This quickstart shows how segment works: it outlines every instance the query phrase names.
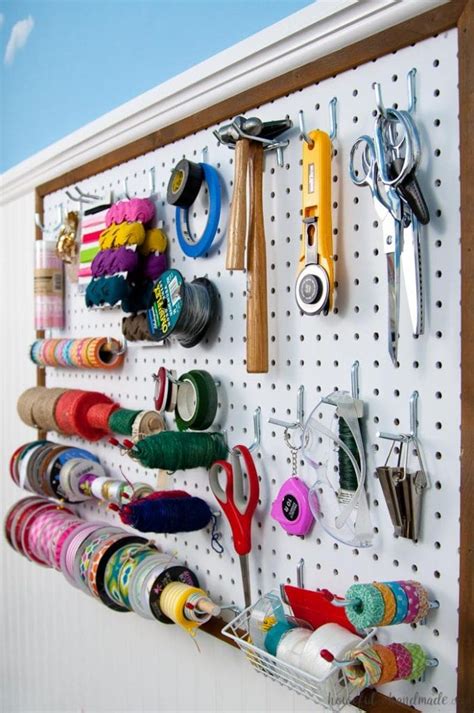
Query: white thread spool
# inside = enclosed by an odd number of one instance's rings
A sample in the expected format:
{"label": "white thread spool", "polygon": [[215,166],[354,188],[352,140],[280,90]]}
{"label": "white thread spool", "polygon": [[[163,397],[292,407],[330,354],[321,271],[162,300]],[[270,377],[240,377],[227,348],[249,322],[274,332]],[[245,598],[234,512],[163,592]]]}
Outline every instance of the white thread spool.
{"label": "white thread spool", "polygon": [[301,656],[299,665],[301,669],[317,678],[322,679],[328,674],[334,664],[325,660],[320,653],[322,649],[326,649],[337,659],[344,659],[347,652],[359,645],[362,640],[361,638],[336,623],[329,623],[320,627],[312,633],[305,643]]}
{"label": "white thread spool", "polygon": [[297,627],[284,634],[279,643],[277,648],[276,657],[285,663],[289,664],[298,668],[300,665],[300,659],[306,644],[313,632],[309,629]]}

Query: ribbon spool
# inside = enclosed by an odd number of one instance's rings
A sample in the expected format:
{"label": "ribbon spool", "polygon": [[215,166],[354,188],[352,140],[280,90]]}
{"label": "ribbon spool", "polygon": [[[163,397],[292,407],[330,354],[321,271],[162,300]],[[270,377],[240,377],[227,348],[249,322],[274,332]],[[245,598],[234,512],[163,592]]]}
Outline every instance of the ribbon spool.
{"label": "ribbon spool", "polygon": [[124,201],[120,201],[110,206],[105,216],[105,221],[107,228],[113,224],[119,224],[123,222],[140,222],[145,224],[151,221],[155,215],[155,206],[152,200],[148,198],[135,198]]}
{"label": "ribbon spool", "polygon": [[[180,581],[177,581],[167,584],[160,596],[160,609],[166,617],[192,635],[195,636],[197,627],[210,620],[212,614],[207,611],[200,613],[198,607],[200,603],[205,602],[212,607],[215,606],[208,598],[205,591],[197,587],[193,587]],[[216,606],[215,611],[220,612],[220,609]]]}
{"label": "ribbon spool", "polygon": [[156,375],[152,375],[155,382],[154,402],[156,410],[160,413],[171,412],[176,408],[177,397],[178,393],[177,372],[174,370],[168,370],[164,367],[160,367]]}
{"label": "ribbon spool", "polygon": [[177,164],[173,170],[167,188],[167,202],[172,205],[182,208],[189,208],[195,201],[205,178],[204,168],[205,164],[197,163],[192,162],[186,159],[182,159]]}
{"label": "ribbon spool", "polygon": [[172,269],[163,273],[153,286],[154,302],[148,312],[148,325],[152,340],[161,341],[172,335],[176,336],[181,346],[188,348],[195,346],[203,339],[213,319],[215,320],[218,309],[218,293],[212,282],[205,278],[197,278],[187,284],[179,271]]}
{"label": "ribbon spool", "polygon": [[179,377],[177,392],[176,408],[175,413],[177,426],[180,431],[191,430],[203,431],[208,429],[215,420],[218,404],[218,397],[216,385],[212,377],[206,370],[193,370]]}
{"label": "ribbon spool", "polygon": [[[219,175],[215,168],[205,162],[198,165],[202,168],[203,182],[206,186],[209,199],[207,211],[207,221],[204,230],[199,238],[195,238],[190,227],[189,214],[189,210],[194,200],[186,205],[176,204],[181,206],[176,208],[176,226],[178,241],[183,252],[189,257],[195,258],[203,256],[210,249],[218,230],[221,208],[221,185]],[[173,181],[173,174],[169,184],[171,185]]]}
{"label": "ribbon spool", "polygon": [[142,313],[131,316],[122,317],[122,331],[123,335],[128,342],[147,341],[152,341],[153,339],[148,326],[148,318],[146,313]]}
{"label": "ribbon spool", "polygon": [[403,623],[416,623],[424,619],[431,607],[435,608],[438,606],[437,602],[430,603],[425,589],[420,583],[410,580],[403,581],[369,584],[353,584],[346,593],[346,601],[342,603],[346,608],[346,615],[355,628],[362,630],[373,626],[392,625]]}

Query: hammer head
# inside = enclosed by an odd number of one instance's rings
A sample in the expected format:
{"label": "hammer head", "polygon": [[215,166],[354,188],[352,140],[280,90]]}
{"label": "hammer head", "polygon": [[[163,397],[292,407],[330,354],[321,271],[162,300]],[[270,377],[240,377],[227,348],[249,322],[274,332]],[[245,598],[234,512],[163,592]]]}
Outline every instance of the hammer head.
{"label": "hammer head", "polygon": [[288,119],[279,120],[275,121],[263,122],[257,117],[251,117],[237,116],[231,124],[227,124],[213,133],[222,143],[235,145],[238,140],[242,138],[246,138],[259,137],[270,142],[292,127],[292,121]]}

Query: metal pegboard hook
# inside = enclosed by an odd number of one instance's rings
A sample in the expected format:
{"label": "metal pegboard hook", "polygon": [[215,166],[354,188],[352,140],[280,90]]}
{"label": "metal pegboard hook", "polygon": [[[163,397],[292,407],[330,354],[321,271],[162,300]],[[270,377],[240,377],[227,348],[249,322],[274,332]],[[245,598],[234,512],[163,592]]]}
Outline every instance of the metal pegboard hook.
{"label": "metal pegboard hook", "polygon": [[298,389],[297,398],[297,420],[292,422],[285,421],[272,417],[268,418],[268,423],[282,427],[286,429],[291,430],[298,428],[303,428],[304,422],[304,386],[300,385]]}
{"label": "metal pegboard hook", "polygon": [[107,337],[107,347],[112,350],[115,355],[118,356],[125,354],[127,352],[128,344],[127,340],[124,336],[123,339],[123,343],[119,350],[115,351],[112,348],[114,344],[114,338],[110,337]]}
{"label": "metal pegboard hook", "polygon": [[374,82],[372,86],[375,92],[375,98],[376,106],[379,112],[382,116],[386,117],[386,110],[383,102],[382,95],[381,84],[378,82]]}
{"label": "metal pegboard hook", "polygon": [[208,156],[209,150],[207,145],[201,149],[201,157],[200,162],[203,163],[207,163],[208,161]]}
{"label": "metal pegboard hook", "polygon": [[379,431],[376,435],[380,438],[393,441],[405,443],[412,441],[418,442],[418,405],[419,395],[418,391],[414,391],[411,396],[409,401],[410,417],[410,433],[406,434],[398,434]]}
{"label": "metal pegboard hook", "polygon": [[[147,198],[152,198],[156,193],[156,173],[154,165],[148,171],[148,175],[149,187],[150,191]],[[132,199],[129,193],[128,182],[128,175],[123,180],[123,193],[127,200]]]}
{"label": "metal pegboard hook", "polygon": [[259,449],[261,444],[261,408],[260,406],[255,409],[253,416],[254,439],[252,443],[248,449],[251,453]]}
{"label": "metal pegboard hook", "polygon": [[51,233],[56,231],[60,228],[63,223],[63,218],[64,214],[63,205],[61,204],[57,206],[57,224],[50,228],[45,227],[41,221],[40,215],[37,211],[35,214],[35,225],[44,233]]}
{"label": "metal pegboard hook", "polygon": [[359,361],[357,360],[353,362],[351,370],[351,395],[354,400],[358,400],[360,391],[359,386]]}
{"label": "metal pegboard hook", "polygon": [[333,97],[329,103],[329,119],[330,129],[329,134],[331,141],[335,140],[337,136],[337,115],[336,111],[337,105],[337,97]]}
{"label": "metal pegboard hook", "polygon": [[299,138],[303,140],[307,143],[310,148],[313,148],[315,142],[311,138],[306,131],[304,117],[304,111],[300,110],[298,113],[298,117],[299,127],[300,131]]}
{"label": "metal pegboard hook", "polygon": [[297,572],[297,586],[302,589],[304,589],[304,568],[305,562],[304,558],[301,558],[298,563],[296,568]]}
{"label": "metal pegboard hook", "polygon": [[416,92],[416,77],[417,71],[414,66],[407,74],[408,100],[408,113],[414,114],[416,110],[417,99]]}

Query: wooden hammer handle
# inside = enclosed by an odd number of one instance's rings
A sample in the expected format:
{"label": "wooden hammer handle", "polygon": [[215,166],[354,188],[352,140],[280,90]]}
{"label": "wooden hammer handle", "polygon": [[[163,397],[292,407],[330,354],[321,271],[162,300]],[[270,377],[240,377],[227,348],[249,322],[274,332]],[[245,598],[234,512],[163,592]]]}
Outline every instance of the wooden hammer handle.
{"label": "wooden hammer handle", "polygon": [[230,210],[228,230],[227,252],[226,257],[226,269],[231,270],[243,270],[245,266],[245,249],[247,225],[247,177],[249,157],[250,143],[249,139],[240,139],[236,142],[235,149],[235,158],[234,179],[233,196]]}
{"label": "wooden hammer handle", "polygon": [[268,373],[268,331],[266,253],[263,207],[263,145],[252,141],[250,149],[250,194],[251,198],[247,254],[247,373]]}

